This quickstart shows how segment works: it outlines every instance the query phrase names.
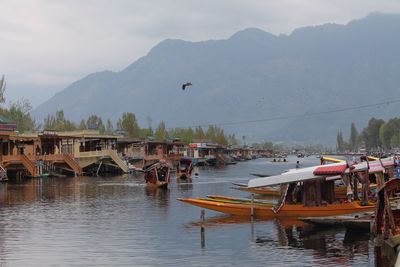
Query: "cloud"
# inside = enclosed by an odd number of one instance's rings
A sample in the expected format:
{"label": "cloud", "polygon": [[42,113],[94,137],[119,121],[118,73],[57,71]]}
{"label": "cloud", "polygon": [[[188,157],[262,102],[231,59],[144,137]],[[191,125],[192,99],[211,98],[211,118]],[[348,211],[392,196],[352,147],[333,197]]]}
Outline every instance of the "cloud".
{"label": "cloud", "polygon": [[345,23],[353,19],[363,17],[374,11],[400,13],[400,3],[396,0],[278,0],[265,1],[253,0],[210,0],[196,1],[160,0],[156,1],[138,0],[133,1],[127,0],[110,1],[106,0],[38,0],[34,1],[12,0],[2,0],[0,22],[0,72],[5,74],[10,85],[9,92],[11,98],[18,98],[22,88],[26,98],[37,93],[39,87],[41,92],[47,91],[49,96],[62,89],[70,83],[93,72],[109,69],[115,71],[121,70],[146,53],[162,39],[173,38],[195,41],[227,38],[237,31],[247,27],[257,27],[275,34],[289,33],[297,27],[321,24],[330,22]]}

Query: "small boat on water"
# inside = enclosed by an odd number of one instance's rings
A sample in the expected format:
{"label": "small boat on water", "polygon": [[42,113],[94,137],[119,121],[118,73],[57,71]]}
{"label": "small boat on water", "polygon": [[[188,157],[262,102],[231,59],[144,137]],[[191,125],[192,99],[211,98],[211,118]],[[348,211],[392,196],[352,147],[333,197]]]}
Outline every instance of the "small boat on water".
{"label": "small boat on water", "polygon": [[[237,198],[221,196],[209,196],[206,198],[180,198],[179,200],[186,203],[220,212],[226,213],[239,216],[248,216],[252,215],[258,218],[279,217],[319,217],[340,215],[372,211],[375,209],[375,204],[368,199],[368,190],[369,186],[367,177],[371,174],[385,173],[394,167],[395,163],[393,158],[389,158],[372,163],[364,162],[350,166],[347,162],[342,162],[322,165],[298,169],[292,169],[279,175],[261,178],[251,179],[247,185],[247,189],[265,188],[273,186],[280,185],[280,200],[276,203],[250,199]],[[339,199],[335,196],[335,180],[339,179],[345,180],[347,200]],[[358,201],[358,182],[362,183],[362,195]],[[348,193],[354,192],[354,196]]]}
{"label": "small boat on water", "polygon": [[184,180],[189,179],[191,178],[193,169],[192,160],[189,158],[184,157],[182,158],[181,158],[178,164],[177,171],[177,178]]}
{"label": "small boat on water", "polygon": [[144,169],[144,178],[148,186],[159,187],[159,188],[163,187],[164,188],[168,187],[168,182],[169,184],[170,178],[171,168],[165,160],[161,160],[148,166]]}

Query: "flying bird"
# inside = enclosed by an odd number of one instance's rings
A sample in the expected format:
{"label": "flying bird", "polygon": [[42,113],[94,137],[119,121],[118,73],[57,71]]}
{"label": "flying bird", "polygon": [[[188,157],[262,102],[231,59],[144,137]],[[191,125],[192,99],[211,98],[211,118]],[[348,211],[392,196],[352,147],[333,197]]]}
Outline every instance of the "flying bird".
{"label": "flying bird", "polygon": [[187,82],[187,83],[182,84],[182,90],[186,90],[184,89],[188,86],[192,86],[192,83],[191,82]]}

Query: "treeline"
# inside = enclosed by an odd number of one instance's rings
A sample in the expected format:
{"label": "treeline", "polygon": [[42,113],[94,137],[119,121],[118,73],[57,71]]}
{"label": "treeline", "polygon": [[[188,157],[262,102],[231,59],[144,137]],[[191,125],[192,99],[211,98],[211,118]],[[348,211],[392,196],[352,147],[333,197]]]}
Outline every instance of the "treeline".
{"label": "treeline", "polygon": [[371,118],[368,123],[367,127],[365,127],[359,134],[354,123],[351,124],[349,141],[345,141],[343,135],[341,131],[338,132],[337,137],[337,149],[339,152],[348,151],[357,151],[361,148],[365,148],[368,151],[380,150],[382,149],[387,150],[400,147],[400,118],[395,117],[386,121],[382,119]]}
{"label": "treeline", "polygon": [[102,134],[110,134],[118,132],[132,138],[146,138],[151,137],[158,140],[163,140],[176,138],[188,143],[203,140],[207,140],[224,145],[238,145],[235,134],[230,135],[226,135],[223,129],[216,126],[210,126],[204,131],[202,127],[190,128],[182,128],[168,129],[163,121],[158,124],[157,128],[153,130],[152,126],[141,128],[138,124],[135,114],[129,112],[122,115],[115,126],[109,118],[104,124],[102,117],[95,115],[89,116],[86,120],[82,119],[78,125],[65,117],[63,110],[59,110],[53,115],[48,115],[42,124],[38,124],[30,115],[31,106],[28,101],[24,100],[14,103],[12,103],[9,108],[0,108],[0,114],[8,118],[13,122],[17,124],[17,129],[20,133],[29,132],[33,132],[43,129],[61,131],[66,131],[92,129],[96,129]]}

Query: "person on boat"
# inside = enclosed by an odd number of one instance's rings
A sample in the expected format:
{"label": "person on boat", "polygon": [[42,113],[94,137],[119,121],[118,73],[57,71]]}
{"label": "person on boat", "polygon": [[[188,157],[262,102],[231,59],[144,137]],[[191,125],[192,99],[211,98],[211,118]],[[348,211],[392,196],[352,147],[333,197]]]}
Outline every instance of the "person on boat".
{"label": "person on boat", "polygon": [[297,161],[296,164],[296,169],[299,169],[300,167],[301,166],[299,161]]}

